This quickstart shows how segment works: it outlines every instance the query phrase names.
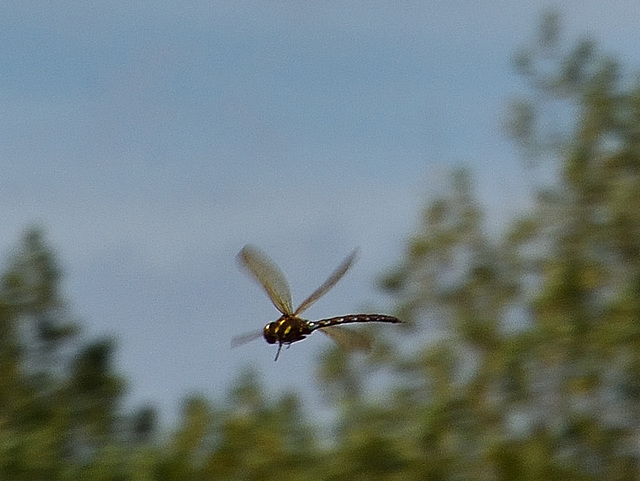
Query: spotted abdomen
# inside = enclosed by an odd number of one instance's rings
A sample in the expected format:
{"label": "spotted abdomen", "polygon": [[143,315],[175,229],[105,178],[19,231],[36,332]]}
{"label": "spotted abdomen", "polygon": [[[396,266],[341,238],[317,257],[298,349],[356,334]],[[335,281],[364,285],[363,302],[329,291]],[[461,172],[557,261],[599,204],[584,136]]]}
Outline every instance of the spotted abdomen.
{"label": "spotted abdomen", "polygon": [[355,323],[378,322],[395,323],[400,323],[401,321],[395,317],[386,315],[374,314],[356,314],[352,315],[341,316],[315,321],[309,323],[312,327],[313,330],[333,326],[344,324]]}

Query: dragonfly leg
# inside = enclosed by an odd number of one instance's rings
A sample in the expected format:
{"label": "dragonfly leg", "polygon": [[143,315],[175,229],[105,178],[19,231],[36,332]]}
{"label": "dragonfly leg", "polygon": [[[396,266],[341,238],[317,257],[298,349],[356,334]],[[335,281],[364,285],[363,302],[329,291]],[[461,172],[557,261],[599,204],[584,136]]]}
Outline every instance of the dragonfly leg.
{"label": "dragonfly leg", "polygon": [[275,357],[274,362],[278,360],[279,355],[283,344],[281,343],[279,343],[278,349]]}

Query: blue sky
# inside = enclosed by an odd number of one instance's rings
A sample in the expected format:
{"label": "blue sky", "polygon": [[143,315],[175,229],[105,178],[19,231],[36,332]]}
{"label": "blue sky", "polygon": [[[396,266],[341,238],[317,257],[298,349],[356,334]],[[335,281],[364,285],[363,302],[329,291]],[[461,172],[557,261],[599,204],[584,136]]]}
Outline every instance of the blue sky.
{"label": "blue sky", "polygon": [[[540,12],[555,2],[426,2],[178,2],[174,1],[69,2],[11,1],[0,5],[0,226],[0,248],[6,257],[28,225],[42,225],[62,264],[70,307],[90,336],[111,335],[118,339],[117,368],[130,380],[130,403],[152,402],[170,417],[184,396],[196,392],[219,398],[242,366],[257,366],[273,393],[296,386],[312,397],[322,397],[313,388],[314,361],[327,340],[322,336],[295,345],[273,364],[274,348],[261,341],[230,351],[230,337],[261,327],[278,316],[266,297],[236,266],[235,255],[245,243],[255,243],[271,254],[288,276],[295,300],[301,301],[356,246],[361,247],[359,263],[332,292],[308,311],[310,319],[356,312],[367,306],[388,312],[392,304],[375,289],[375,278],[399,260],[405,240],[411,234],[426,199],[443,188],[448,168],[465,164],[476,173],[479,193],[497,229],[527,204],[518,154],[501,129],[508,100],[526,91],[509,64],[514,51],[533,36]],[[629,65],[638,65],[637,0],[560,2],[569,39],[587,33]]]}

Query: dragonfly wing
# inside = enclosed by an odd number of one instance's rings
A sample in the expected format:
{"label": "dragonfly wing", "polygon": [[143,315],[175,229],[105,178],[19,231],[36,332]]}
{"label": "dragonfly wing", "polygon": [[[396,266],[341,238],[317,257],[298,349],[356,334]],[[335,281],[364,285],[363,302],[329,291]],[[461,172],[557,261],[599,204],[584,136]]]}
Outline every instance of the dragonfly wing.
{"label": "dragonfly wing", "polygon": [[287,281],[284,275],[271,259],[263,252],[254,246],[247,245],[238,253],[238,260],[258,282],[264,289],[275,307],[282,313],[287,315],[291,315],[293,310],[290,289]]}
{"label": "dragonfly wing", "polygon": [[342,327],[330,327],[318,329],[323,333],[329,337],[341,347],[347,350],[353,350],[368,351],[371,349],[372,343],[370,337],[364,333]]}
{"label": "dragonfly wing", "polygon": [[307,309],[335,285],[344,275],[352,265],[356,258],[357,254],[357,250],[354,250],[341,264],[329,277],[326,281],[309,296],[304,300],[296,310],[293,315],[298,315]]}
{"label": "dragonfly wing", "polygon": [[262,336],[262,330],[256,331],[237,336],[233,337],[231,341],[231,347],[234,348],[259,338]]}

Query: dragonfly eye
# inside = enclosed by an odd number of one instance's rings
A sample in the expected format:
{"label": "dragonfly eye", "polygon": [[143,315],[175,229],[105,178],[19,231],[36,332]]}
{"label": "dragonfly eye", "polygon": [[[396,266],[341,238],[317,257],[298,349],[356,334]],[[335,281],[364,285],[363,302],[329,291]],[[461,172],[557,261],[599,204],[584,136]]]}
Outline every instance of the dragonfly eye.
{"label": "dragonfly eye", "polygon": [[277,323],[271,322],[264,327],[263,331],[263,335],[267,343],[272,344],[276,343],[278,341],[277,328]]}

